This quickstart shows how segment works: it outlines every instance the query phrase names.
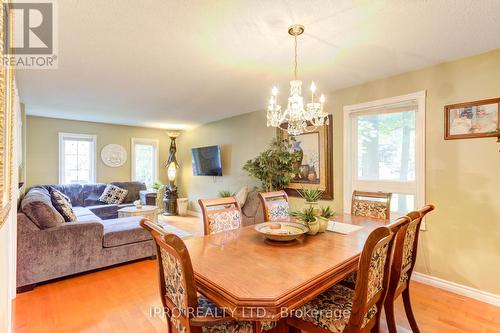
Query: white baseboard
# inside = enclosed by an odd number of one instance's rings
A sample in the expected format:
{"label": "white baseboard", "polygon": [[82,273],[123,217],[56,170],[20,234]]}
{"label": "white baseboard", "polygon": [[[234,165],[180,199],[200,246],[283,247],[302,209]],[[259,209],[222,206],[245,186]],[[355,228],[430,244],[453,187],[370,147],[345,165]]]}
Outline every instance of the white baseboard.
{"label": "white baseboard", "polygon": [[187,213],[187,215],[191,216],[200,217],[201,219],[202,215],[201,212],[194,211],[192,210],[188,210]]}
{"label": "white baseboard", "polygon": [[489,292],[483,291],[439,278],[416,272],[413,272],[412,276],[412,280],[454,293],[496,306],[500,308],[500,296]]}

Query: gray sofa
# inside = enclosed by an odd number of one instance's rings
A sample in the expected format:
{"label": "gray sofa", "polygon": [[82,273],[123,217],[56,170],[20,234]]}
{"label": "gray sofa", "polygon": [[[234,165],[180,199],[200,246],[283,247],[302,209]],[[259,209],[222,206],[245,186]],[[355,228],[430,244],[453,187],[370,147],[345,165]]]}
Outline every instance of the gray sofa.
{"label": "gray sofa", "polygon": [[[17,253],[17,286],[19,291],[30,290],[38,283],[74,274],[156,255],[156,249],[149,233],[139,225],[140,217],[118,218],[118,209],[132,205],[134,201],[139,199],[139,192],[146,189],[144,183],[132,182],[116,183],[112,184],[128,190],[127,196],[121,205],[109,205],[98,201],[107,184],[80,184],[35,186],[28,191],[21,202],[17,218],[18,228]],[[50,186],[70,197],[77,220],[76,222],[66,222],[52,205],[49,192]]]}

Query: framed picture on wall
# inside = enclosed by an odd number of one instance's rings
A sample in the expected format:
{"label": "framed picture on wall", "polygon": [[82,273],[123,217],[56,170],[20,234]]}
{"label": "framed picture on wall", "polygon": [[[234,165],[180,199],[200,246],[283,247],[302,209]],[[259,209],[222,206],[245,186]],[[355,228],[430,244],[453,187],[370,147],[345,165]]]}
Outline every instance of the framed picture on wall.
{"label": "framed picture on wall", "polygon": [[445,140],[455,139],[476,138],[498,136],[497,130],[500,126],[500,119],[499,115],[500,103],[500,98],[494,99],[490,99],[464,103],[449,105],[444,106],[445,122]]}
{"label": "framed picture on wall", "polygon": [[300,153],[301,159],[297,166],[294,176],[289,185],[285,190],[289,196],[300,196],[298,190],[309,188],[317,188],[323,191],[322,199],[333,200],[333,169],[332,165],[333,153],[332,130],[332,115],[328,115],[328,123],[320,127],[313,131],[304,133],[293,137],[289,137],[288,133],[278,128],[277,133],[278,138],[283,139],[289,139],[293,149]]}

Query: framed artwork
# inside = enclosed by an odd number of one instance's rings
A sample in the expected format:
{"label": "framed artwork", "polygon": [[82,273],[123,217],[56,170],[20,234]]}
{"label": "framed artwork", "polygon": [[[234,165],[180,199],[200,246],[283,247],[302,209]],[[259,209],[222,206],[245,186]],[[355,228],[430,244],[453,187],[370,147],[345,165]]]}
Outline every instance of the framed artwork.
{"label": "framed artwork", "polygon": [[333,153],[332,130],[332,115],[328,115],[328,123],[311,132],[307,132],[297,136],[289,137],[287,132],[278,128],[277,136],[281,139],[289,139],[292,145],[292,149],[299,152],[301,156],[300,163],[297,164],[296,171],[289,185],[285,190],[289,196],[300,196],[298,190],[309,188],[317,188],[323,191],[322,199],[333,200],[333,171],[332,164]]}
{"label": "framed artwork", "polygon": [[499,108],[500,110],[500,97],[494,99],[490,99],[464,103],[450,105],[444,106],[445,122],[445,140],[470,138],[493,137],[498,135],[497,129],[500,125]]}
{"label": "framed artwork", "polygon": [[[15,94],[14,89],[14,71],[12,67],[4,66],[0,66],[0,191],[1,195],[0,200],[0,227],[5,223],[11,208],[11,204],[13,161],[12,150],[13,152],[13,143],[14,115],[13,111]],[[9,46],[4,44],[6,40],[10,42],[11,38],[6,38],[5,33],[5,29],[1,29],[0,34],[0,54],[4,54],[4,50]],[[0,26],[10,26],[9,16],[4,14],[5,6],[0,6]]]}

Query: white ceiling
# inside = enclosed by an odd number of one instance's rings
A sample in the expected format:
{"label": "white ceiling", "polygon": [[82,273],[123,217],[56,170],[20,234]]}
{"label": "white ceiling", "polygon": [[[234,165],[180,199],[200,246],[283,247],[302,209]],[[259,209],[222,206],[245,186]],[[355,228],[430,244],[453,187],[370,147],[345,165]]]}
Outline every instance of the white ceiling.
{"label": "white ceiling", "polygon": [[62,118],[163,128],[182,128],[265,108],[273,83],[286,92],[292,74],[293,40],[287,33],[287,27],[294,22],[304,24],[307,32],[299,38],[299,77],[308,84],[313,77],[320,92],[327,92],[380,78],[479,53],[500,47],[500,0],[466,0],[320,1],[250,0],[246,1],[152,0],[59,0],[59,69],[17,71],[22,101],[26,104],[28,114]]}

